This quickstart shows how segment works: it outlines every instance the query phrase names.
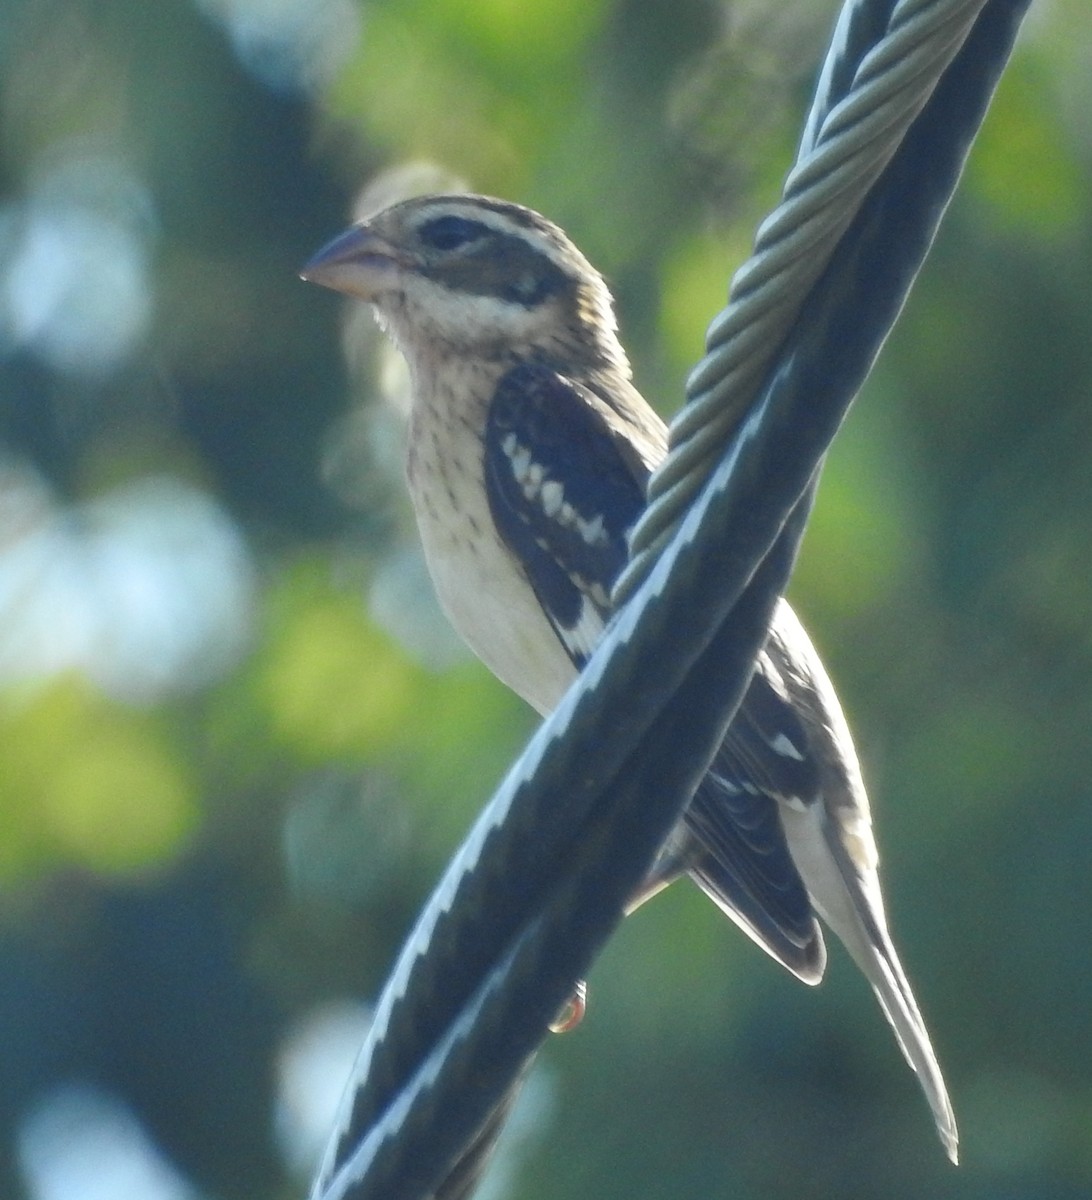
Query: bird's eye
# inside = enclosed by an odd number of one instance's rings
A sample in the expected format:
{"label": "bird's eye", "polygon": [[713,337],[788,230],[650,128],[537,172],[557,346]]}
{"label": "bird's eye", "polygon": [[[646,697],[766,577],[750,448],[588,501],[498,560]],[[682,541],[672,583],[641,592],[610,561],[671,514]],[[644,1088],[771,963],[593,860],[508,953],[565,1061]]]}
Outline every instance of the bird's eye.
{"label": "bird's eye", "polygon": [[488,232],[488,228],[478,221],[454,215],[447,215],[434,218],[424,223],[418,231],[419,238],[424,245],[442,251],[449,251],[457,249],[481,238]]}

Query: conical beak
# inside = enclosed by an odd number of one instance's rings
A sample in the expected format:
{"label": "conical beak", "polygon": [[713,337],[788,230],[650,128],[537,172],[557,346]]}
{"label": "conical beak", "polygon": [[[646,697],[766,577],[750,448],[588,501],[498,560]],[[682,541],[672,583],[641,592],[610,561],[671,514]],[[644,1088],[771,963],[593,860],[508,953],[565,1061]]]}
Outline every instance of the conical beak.
{"label": "conical beak", "polygon": [[395,248],[366,224],[360,224],[352,227],[325,246],[306,263],[300,271],[301,279],[371,302],[384,290],[390,287],[397,272],[403,264]]}

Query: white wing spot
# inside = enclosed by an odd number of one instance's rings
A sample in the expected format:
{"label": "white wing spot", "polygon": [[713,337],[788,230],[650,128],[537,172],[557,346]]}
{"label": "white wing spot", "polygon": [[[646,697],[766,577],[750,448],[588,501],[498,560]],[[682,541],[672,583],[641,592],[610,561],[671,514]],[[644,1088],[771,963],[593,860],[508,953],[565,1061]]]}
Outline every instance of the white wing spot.
{"label": "white wing spot", "polygon": [[531,465],[531,457],[528,450],[518,447],[514,435],[510,435],[511,447],[506,443],[503,448],[508,455],[515,480],[522,488],[526,488],[526,481]]}
{"label": "white wing spot", "polygon": [[804,757],[785,733],[781,732],[769,742],[770,748],[782,756],[800,762],[804,762]]}
{"label": "white wing spot", "polygon": [[543,484],[541,490],[541,506],[548,517],[554,518],[563,507],[564,491],[561,484],[551,480]]}
{"label": "white wing spot", "polygon": [[582,520],[577,517],[575,522],[577,530],[585,542],[590,546],[605,545],[609,540],[605,528],[602,513],[591,520]]}
{"label": "white wing spot", "polygon": [[570,653],[584,660],[590,657],[603,631],[603,620],[587,595],[582,600],[580,612],[576,623],[571,626],[562,626],[557,630]]}
{"label": "white wing spot", "polygon": [[601,513],[590,519],[583,518],[573,505],[565,499],[564,485],[559,481],[548,478],[546,468],[540,463],[533,461],[530,449],[520,444],[515,433],[510,431],[502,440],[501,447],[510,463],[514,479],[528,501],[538,502],[546,516],[562,527],[574,530],[589,547],[608,546],[610,539]]}
{"label": "white wing spot", "polygon": [[722,774],[718,772],[710,771],[709,774],[712,781],[725,792],[730,795],[738,795],[740,791],[740,787],[735,784]]}
{"label": "white wing spot", "polygon": [[609,605],[609,596],[601,583],[595,581],[587,590],[593,602],[601,608],[606,609]]}

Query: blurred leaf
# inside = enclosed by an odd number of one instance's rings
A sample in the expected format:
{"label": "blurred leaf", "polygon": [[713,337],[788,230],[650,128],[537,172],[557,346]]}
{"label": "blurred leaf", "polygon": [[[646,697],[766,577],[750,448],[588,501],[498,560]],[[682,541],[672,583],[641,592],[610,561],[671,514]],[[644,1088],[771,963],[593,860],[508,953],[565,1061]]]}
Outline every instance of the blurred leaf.
{"label": "blurred leaf", "polygon": [[1030,55],[1017,58],[1003,77],[969,163],[967,175],[968,190],[991,205],[1001,226],[1042,239],[1077,234],[1086,213],[1088,165],[1077,160],[1074,147],[1068,142],[1060,111],[1050,95],[1050,68],[1047,62]]}
{"label": "blurred leaf", "polygon": [[679,239],[666,259],[663,266],[659,316],[663,339],[668,351],[684,371],[692,368],[704,354],[705,329],[727,301],[729,276],[751,251],[750,231],[739,230],[739,238],[731,242],[712,230],[703,230]]}
{"label": "blurred leaf", "polygon": [[907,459],[898,413],[879,387],[873,387],[846,421],[825,465],[817,498],[793,580],[793,595],[807,595],[809,605],[829,620],[841,622],[891,605],[895,593],[920,586],[920,532],[915,528],[914,463]]}
{"label": "blurred leaf", "polygon": [[5,831],[0,871],[17,871],[37,858],[76,863],[101,872],[121,872],[148,867],[180,851],[200,819],[189,773],[177,750],[163,736],[154,717],[107,701],[78,676],[60,677],[31,697],[8,696],[0,714],[0,815]]}
{"label": "blurred leaf", "polygon": [[259,696],[270,717],[273,735],[306,761],[321,762],[333,758],[365,759],[382,751],[409,721],[423,674],[367,616],[361,596],[335,590],[313,563],[285,575],[272,598],[272,624],[259,667]]}
{"label": "blurred leaf", "polygon": [[474,661],[428,677],[415,697],[411,717],[403,725],[396,745],[392,744],[392,761],[408,793],[427,805],[426,826],[420,835],[452,850],[505,772],[533,725],[534,714]]}
{"label": "blurred leaf", "polygon": [[421,0],[415,3],[375,4],[369,9],[360,53],[339,78],[330,100],[333,111],[378,141],[412,157],[431,157],[471,181],[475,190],[516,191],[524,168],[522,147],[547,145],[565,130],[580,91],[578,74],[584,43],[601,20],[599,5],[566,3],[558,10],[497,0],[472,8],[445,0]]}

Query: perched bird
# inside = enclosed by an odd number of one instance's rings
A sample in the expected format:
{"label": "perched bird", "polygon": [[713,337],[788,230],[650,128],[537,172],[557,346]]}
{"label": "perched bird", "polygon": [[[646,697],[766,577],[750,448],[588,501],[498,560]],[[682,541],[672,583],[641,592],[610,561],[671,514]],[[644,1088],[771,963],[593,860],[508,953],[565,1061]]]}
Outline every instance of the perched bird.
{"label": "perched bird", "polygon": [[[611,587],[627,560],[627,536],[644,508],[646,480],[668,449],[665,425],[635,390],[605,281],[559,227],[525,207],[476,195],[438,195],[405,200],[354,226],[315,255],[301,276],[367,302],[408,363],[411,385],[407,475],[427,563],[443,608],[460,634],[491,671],[543,715],[554,707],[590,655],[609,617]],[[929,1101],[945,1150],[956,1161],[957,1127],[936,1056],[887,929],[868,802],[852,740],[832,685],[796,613],[781,600],[745,698],[720,750],[635,903],[685,872],[764,949],[804,982],[818,983],[825,967],[825,947],[816,912],[842,940],[872,986]]]}

